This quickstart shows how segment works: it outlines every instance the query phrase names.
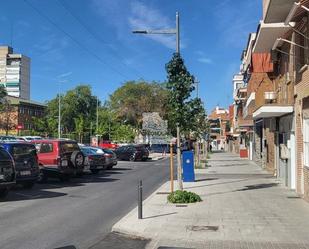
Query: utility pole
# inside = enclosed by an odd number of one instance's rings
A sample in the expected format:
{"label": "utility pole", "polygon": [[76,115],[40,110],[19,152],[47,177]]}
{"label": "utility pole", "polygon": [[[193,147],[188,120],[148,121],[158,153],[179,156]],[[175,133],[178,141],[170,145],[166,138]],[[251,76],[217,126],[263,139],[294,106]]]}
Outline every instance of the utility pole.
{"label": "utility pole", "polygon": [[195,79],[194,84],[196,84],[196,90],[197,98],[199,98],[199,85],[200,81],[196,78]]}
{"label": "utility pole", "polygon": [[[133,33],[138,34],[168,34],[168,35],[172,34],[176,35],[176,53],[180,53],[180,31],[179,18],[179,14],[180,13],[176,12],[176,25],[175,29],[154,30],[136,30],[132,31]],[[181,155],[180,144],[180,128],[178,123],[176,128],[177,130],[177,174],[178,186],[179,190],[183,190],[182,177]]]}
{"label": "utility pole", "polygon": [[98,111],[99,101],[97,96],[96,110],[96,134],[98,134]]}

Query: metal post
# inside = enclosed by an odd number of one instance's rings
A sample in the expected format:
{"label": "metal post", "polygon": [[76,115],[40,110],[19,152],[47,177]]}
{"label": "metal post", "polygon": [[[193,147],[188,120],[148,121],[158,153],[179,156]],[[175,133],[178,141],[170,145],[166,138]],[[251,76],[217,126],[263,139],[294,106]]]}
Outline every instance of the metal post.
{"label": "metal post", "polygon": [[58,137],[60,140],[61,136],[61,102],[60,87],[60,83],[59,81],[59,86],[58,101]]}
{"label": "metal post", "polygon": [[181,158],[180,141],[180,129],[178,125],[177,126],[177,172],[178,188],[179,190],[183,190],[182,177],[182,173]]}
{"label": "metal post", "polygon": [[138,219],[142,219],[143,218],[142,215],[142,200],[143,202],[142,197],[142,181],[140,180],[138,184]]}
{"label": "metal post", "polygon": [[99,103],[98,98],[97,96],[97,100],[96,113],[96,134],[98,134],[98,101]]}
{"label": "metal post", "polygon": [[173,143],[170,143],[170,183],[171,193],[175,192],[174,191],[174,171],[173,167],[174,169],[173,160]]}
{"label": "metal post", "polygon": [[176,12],[176,53],[180,53],[180,35],[179,20],[179,14],[180,13]]}

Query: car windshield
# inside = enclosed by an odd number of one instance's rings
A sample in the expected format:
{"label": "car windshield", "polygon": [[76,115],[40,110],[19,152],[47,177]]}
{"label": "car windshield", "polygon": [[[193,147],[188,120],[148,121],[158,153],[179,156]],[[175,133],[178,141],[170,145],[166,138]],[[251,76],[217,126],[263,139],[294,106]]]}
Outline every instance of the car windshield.
{"label": "car windshield", "polygon": [[28,144],[17,144],[12,146],[12,154],[14,158],[30,155],[35,156],[36,154],[36,149],[34,145]]}
{"label": "car windshield", "polygon": [[74,151],[80,151],[80,149],[77,143],[73,142],[62,142],[60,143],[61,153],[72,153]]}
{"label": "car windshield", "polygon": [[84,147],[82,147],[81,150],[84,154],[89,155],[94,154],[95,153],[92,149]]}
{"label": "car windshield", "polygon": [[9,155],[4,149],[0,149],[0,160],[10,160],[11,159]]}
{"label": "car windshield", "polygon": [[91,148],[91,151],[96,154],[104,154],[105,149],[103,152],[103,149],[100,148]]}

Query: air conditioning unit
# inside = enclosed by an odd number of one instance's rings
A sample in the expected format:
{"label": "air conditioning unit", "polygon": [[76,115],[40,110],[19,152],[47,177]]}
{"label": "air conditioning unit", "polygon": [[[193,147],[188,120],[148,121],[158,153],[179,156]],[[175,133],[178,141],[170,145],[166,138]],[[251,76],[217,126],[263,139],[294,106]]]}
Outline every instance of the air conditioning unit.
{"label": "air conditioning unit", "polygon": [[277,98],[277,93],[275,92],[265,92],[264,95],[265,100],[270,101],[276,100]]}

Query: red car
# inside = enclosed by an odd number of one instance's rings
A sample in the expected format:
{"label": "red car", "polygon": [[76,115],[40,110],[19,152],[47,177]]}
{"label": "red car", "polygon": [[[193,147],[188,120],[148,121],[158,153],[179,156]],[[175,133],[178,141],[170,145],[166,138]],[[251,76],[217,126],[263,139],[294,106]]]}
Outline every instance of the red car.
{"label": "red car", "polygon": [[80,175],[83,173],[85,157],[81,151],[76,141],[71,140],[53,139],[49,140],[48,139],[44,140],[35,140],[30,143],[36,144],[37,153],[39,162],[40,170],[40,181],[44,181],[49,177],[57,177],[61,180],[66,180],[72,175]]}
{"label": "red car", "polygon": [[108,140],[104,141],[104,139],[101,143],[100,141],[98,147],[105,149],[109,149],[114,150],[118,148],[119,146],[117,144],[110,142],[112,141],[106,141]]}

